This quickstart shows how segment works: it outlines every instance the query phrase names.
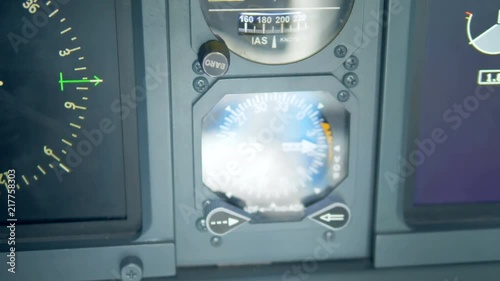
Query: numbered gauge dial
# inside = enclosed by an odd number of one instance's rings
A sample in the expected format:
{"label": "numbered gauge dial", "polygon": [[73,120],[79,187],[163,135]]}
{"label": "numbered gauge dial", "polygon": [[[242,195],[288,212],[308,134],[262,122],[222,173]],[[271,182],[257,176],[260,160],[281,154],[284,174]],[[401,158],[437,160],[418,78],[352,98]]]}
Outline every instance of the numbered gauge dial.
{"label": "numbered gauge dial", "polygon": [[467,11],[466,14],[467,27],[466,27],[469,44],[476,48],[480,52],[489,55],[500,55],[500,11],[499,9],[498,14],[497,22],[491,21],[491,27],[484,31],[479,35],[474,38],[472,34],[472,30],[473,20],[475,14],[471,12]]}
{"label": "numbered gauge dial", "polygon": [[[0,108],[0,198],[3,206],[7,206],[7,185],[5,179],[9,170],[16,170],[17,217],[20,223],[46,222],[122,218],[126,216],[121,120],[119,112],[120,106],[118,50],[115,11],[115,0],[65,1],[26,0],[22,1],[0,1]],[[5,222],[6,212],[2,212],[1,218]]]}
{"label": "numbered gauge dial", "polygon": [[308,58],[326,47],[341,31],[349,18],[354,4],[354,0],[312,0],[304,1],[278,0],[274,1],[264,0],[226,1],[201,0],[201,6],[206,20],[215,35],[223,40],[234,53],[249,60],[265,64],[288,64]]}
{"label": "numbered gauge dial", "polygon": [[262,216],[268,213],[302,212],[307,205],[321,199],[335,188],[347,176],[349,113],[327,92],[282,92],[280,93],[246,94],[226,95],[203,120],[202,155],[203,182],[208,188],[251,213],[258,213]]}

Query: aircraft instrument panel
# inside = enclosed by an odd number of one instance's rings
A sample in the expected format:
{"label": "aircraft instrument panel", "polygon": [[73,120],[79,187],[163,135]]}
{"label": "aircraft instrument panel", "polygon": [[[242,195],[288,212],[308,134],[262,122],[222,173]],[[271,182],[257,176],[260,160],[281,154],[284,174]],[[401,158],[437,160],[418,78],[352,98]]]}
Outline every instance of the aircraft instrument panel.
{"label": "aircraft instrument panel", "polygon": [[497,280],[500,273],[500,112],[500,3],[484,0],[17,0],[0,2],[0,280],[122,280],[296,280]]}

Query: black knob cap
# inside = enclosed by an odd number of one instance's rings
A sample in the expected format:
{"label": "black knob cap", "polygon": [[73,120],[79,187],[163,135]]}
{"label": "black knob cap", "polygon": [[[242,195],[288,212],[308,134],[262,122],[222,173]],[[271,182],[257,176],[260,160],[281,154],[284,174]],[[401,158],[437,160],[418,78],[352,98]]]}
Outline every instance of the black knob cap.
{"label": "black knob cap", "polygon": [[217,40],[213,40],[207,42],[201,46],[198,54],[198,58],[203,70],[208,76],[215,77],[219,77],[225,75],[229,68],[230,62],[230,53],[225,43]]}

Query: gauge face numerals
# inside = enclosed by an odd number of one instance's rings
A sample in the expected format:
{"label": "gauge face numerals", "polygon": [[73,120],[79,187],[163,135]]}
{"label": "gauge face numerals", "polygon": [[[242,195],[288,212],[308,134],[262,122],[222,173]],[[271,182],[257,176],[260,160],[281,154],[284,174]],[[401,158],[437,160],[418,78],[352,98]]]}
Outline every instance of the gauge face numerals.
{"label": "gauge face numerals", "polygon": [[[27,206],[18,210],[17,214],[20,221],[27,222],[94,219],[104,217],[109,218],[122,217],[126,207],[123,198],[123,168],[120,160],[123,153],[120,115],[111,111],[111,104],[115,101],[120,101],[118,78],[117,40],[115,2],[107,0],[69,1],[24,0],[26,1],[0,1],[0,36],[9,40],[0,40],[0,162],[0,174],[12,169],[16,170],[16,197],[20,205]],[[0,202],[6,201],[7,195],[5,183],[0,176]],[[52,204],[57,197],[58,204]]]}
{"label": "gauge face numerals", "polygon": [[[46,177],[56,174],[60,182],[65,174],[70,174],[73,170],[65,159],[71,148],[75,148],[85,126],[92,92],[85,82],[88,76],[85,44],[74,27],[75,19],[66,17],[65,7],[56,1],[29,1],[22,3],[3,3],[2,10],[11,14],[2,18],[13,25],[1,27],[0,32],[10,40],[0,45],[0,58],[9,65],[0,67],[0,75],[5,84],[0,90],[1,110],[0,135],[5,140],[0,143],[3,158],[0,162],[1,170],[16,169],[21,176],[16,188],[33,186],[45,181]],[[64,76],[62,71],[76,77],[83,77],[80,83],[74,83],[72,88],[67,90],[67,96],[56,96],[58,81]],[[61,92],[64,88],[61,83]]]}
{"label": "gauge face numerals", "polygon": [[265,64],[288,64],[308,58],[326,47],[341,31],[349,18],[354,5],[354,0],[321,0],[299,1],[278,1],[258,0],[236,1],[222,1],[202,0],[201,5],[206,21],[215,35],[221,38],[234,53],[249,60]]}
{"label": "gauge face numerals", "polygon": [[281,92],[277,93],[242,94],[226,95],[203,120],[202,149],[202,170],[204,184],[214,192],[240,205],[249,213],[284,212],[293,212],[302,211],[306,205],[322,198],[343,180],[347,174],[347,156],[349,113],[333,99],[328,92]]}

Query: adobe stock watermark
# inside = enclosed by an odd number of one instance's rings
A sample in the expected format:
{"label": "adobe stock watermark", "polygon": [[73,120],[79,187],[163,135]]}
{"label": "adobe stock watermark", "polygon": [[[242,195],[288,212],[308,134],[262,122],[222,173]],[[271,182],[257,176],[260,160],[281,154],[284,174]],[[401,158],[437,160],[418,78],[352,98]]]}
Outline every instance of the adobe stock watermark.
{"label": "adobe stock watermark", "polygon": [[[49,6],[44,3],[32,3],[29,9],[35,8],[32,13],[27,9],[27,16],[24,16],[20,19],[22,23],[21,29],[16,32],[8,32],[7,37],[15,53],[18,54],[20,46],[28,44],[30,40],[34,38],[39,34],[40,30],[48,25],[51,16],[59,9],[63,6],[68,4],[71,0],[51,0]],[[19,2],[19,5],[24,5],[25,9],[27,7],[24,2]],[[28,5],[30,3],[27,1]]]}
{"label": "adobe stock watermark", "polygon": [[313,274],[319,269],[320,263],[329,260],[340,246],[340,244],[336,243],[330,243],[325,241],[322,237],[316,238],[317,246],[313,250],[312,255],[306,258],[301,262],[293,265],[287,270],[282,274],[281,281],[304,281],[309,279],[311,274]]}
{"label": "adobe stock watermark", "polygon": [[[202,206],[204,198],[209,198],[213,197],[213,191],[227,191],[229,187],[238,186],[246,190],[251,188],[250,183],[245,182],[242,178],[245,172],[244,166],[257,159],[259,154],[265,153],[265,147],[275,141],[277,137],[281,135],[296,116],[293,114],[286,113],[288,109],[283,108],[274,112],[266,126],[262,126],[255,134],[255,137],[248,138],[238,145],[237,149],[237,156],[232,157],[232,160],[222,165],[219,163],[203,164],[209,166],[217,166],[221,169],[206,174],[204,179],[204,184],[212,189],[211,190],[205,186],[197,191],[201,193],[196,199],[195,206]],[[185,204],[179,204],[178,208],[183,219],[186,224],[190,224],[199,219],[202,214],[193,207]],[[229,146],[234,145],[234,140],[227,139],[228,142],[220,143],[220,149],[225,149]],[[240,115],[234,118],[239,118],[238,122],[244,122],[248,121],[244,115]],[[264,110],[257,105],[256,110]],[[218,161],[218,158],[210,158],[214,161]],[[271,110],[266,108],[265,110]]]}
{"label": "adobe stock watermark", "polygon": [[385,27],[387,26],[391,19],[390,17],[396,15],[400,14],[404,11],[404,7],[399,0],[392,0],[388,9],[381,10],[371,10],[369,13],[371,17],[369,20],[365,21],[362,26],[356,26],[354,29],[353,44],[344,41],[341,44],[346,46],[349,49],[355,50],[358,54],[364,49],[368,47],[374,39],[378,39]]}
{"label": "adobe stock watermark", "polygon": [[[112,134],[122,124],[114,124],[112,119],[107,117],[100,120],[97,127],[89,130],[83,128],[81,131],[82,138],[74,146],[66,146],[65,149],[67,152],[62,162],[71,170],[78,168],[83,163],[84,159],[93,153],[94,149],[100,146],[104,141],[107,135]],[[144,83],[146,87],[139,85],[131,89],[129,95],[122,95],[121,98],[115,99],[110,105],[110,111],[114,114],[118,115],[121,121],[125,120],[130,117],[132,110],[136,109],[140,104],[146,100],[147,96],[147,92],[158,88],[160,84],[168,79],[168,71],[161,69],[160,65],[156,65],[154,68],[150,66],[146,67],[146,74]],[[53,162],[53,170],[59,182],[62,182],[67,171],[60,167],[58,162]]]}
{"label": "adobe stock watermark", "polygon": [[406,157],[402,156],[399,157],[399,172],[389,171],[384,171],[384,177],[389,187],[392,191],[396,191],[397,187],[404,183],[406,179],[412,176],[418,167],[424,165],[427,160],[435,154],[438,149],[450,139],[450,132],[459,130],[468,119],[476,112],[480,109],[482,104],[492,97],[495,92],[495,88],[488,86],[478,86],[473,95],[468,96],[460,103],[456,103],[444,111],[442,115],[442,120],[443,126],[434,128],[428,137],[424,139],[417,139],[413,141],[415,149],[409,152]]}

